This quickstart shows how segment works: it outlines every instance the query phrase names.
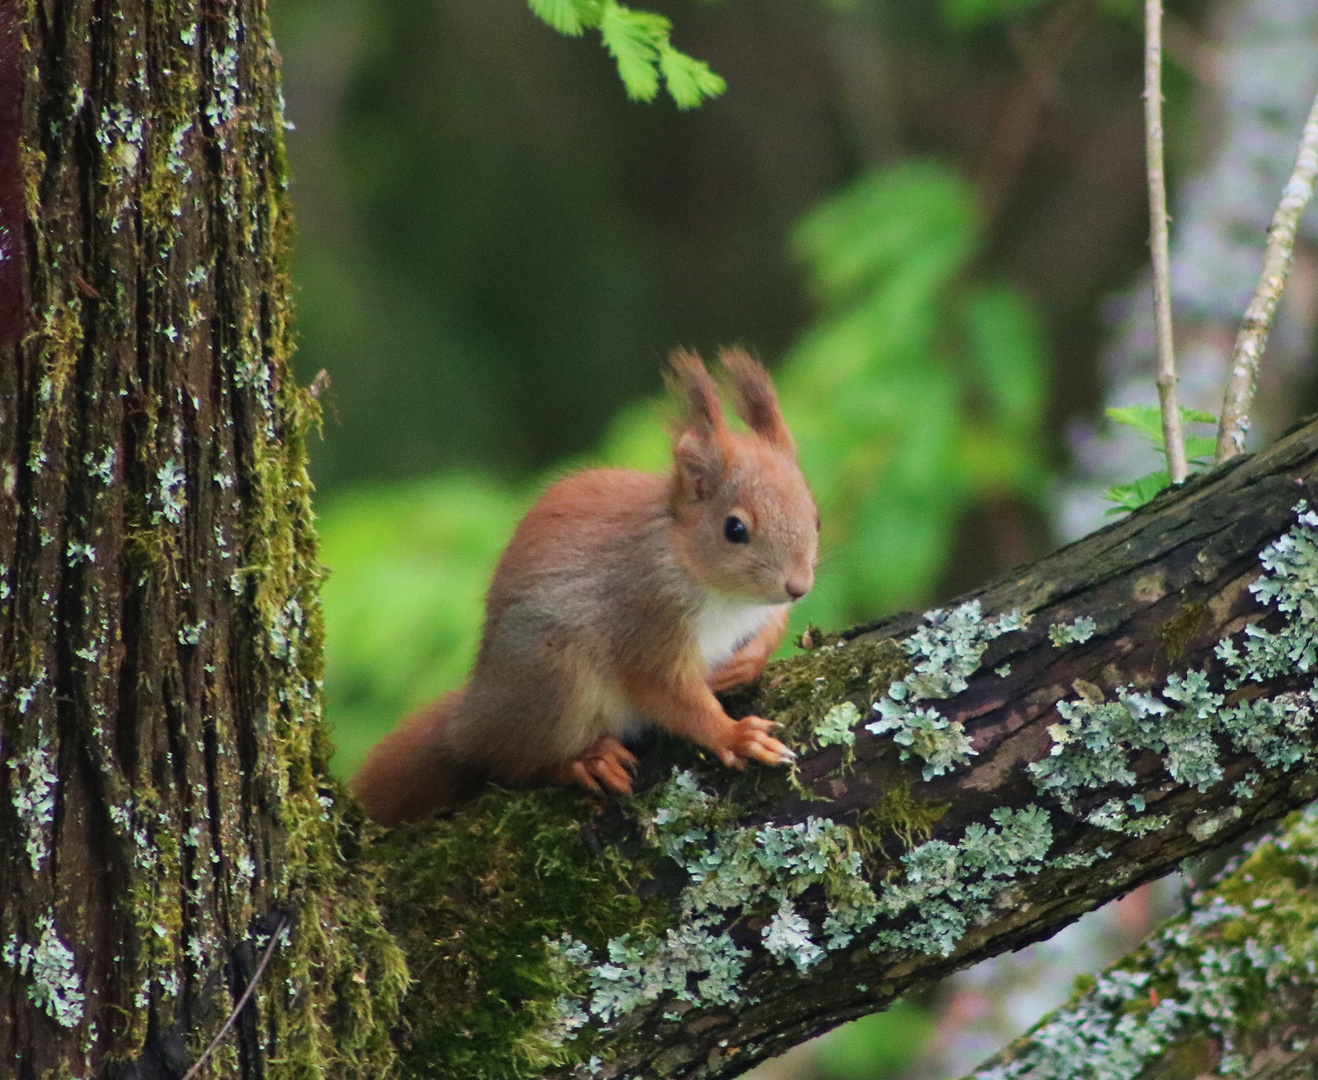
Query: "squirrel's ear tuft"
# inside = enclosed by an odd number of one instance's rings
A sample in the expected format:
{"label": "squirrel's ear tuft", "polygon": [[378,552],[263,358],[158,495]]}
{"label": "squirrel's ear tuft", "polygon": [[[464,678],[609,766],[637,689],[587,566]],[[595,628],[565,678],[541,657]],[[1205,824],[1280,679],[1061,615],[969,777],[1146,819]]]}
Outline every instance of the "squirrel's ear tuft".
{"label": "squirrel's ear tuft", "polygon": [[716,384],[707,371],[700,357],[692,352],[678,349],[670,358],[671,372],[668,378],[670,386],[683,401],[684,409],[674,437],[674,457],[681,493],[698,502],[710,496],[723,478],[730,449],[730,438]]}
{"label": "squirrel's ear tuft", "polygon": [[670,357],[671,372],[668,378],[669,385],[683,402],[684,412],[680,426],[681,430],[692,430],[712,437],[727,429],[716,384],[707,371],[702,360],[695,352],[677,349]]}
{"label": "squirrel's ear tuft", "polygon": [[719,354],[720,360],[732,383],[738,413],[753,431],[776,449],[791,456],[795,456],[795,442],[782,417],[776,392],[765,368],[742,348],[723,348]]}

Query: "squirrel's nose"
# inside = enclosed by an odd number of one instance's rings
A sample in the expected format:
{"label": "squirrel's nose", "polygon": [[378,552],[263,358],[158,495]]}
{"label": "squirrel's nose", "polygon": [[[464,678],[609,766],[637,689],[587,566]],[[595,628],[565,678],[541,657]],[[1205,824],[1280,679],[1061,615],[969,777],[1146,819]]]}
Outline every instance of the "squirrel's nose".
{"label": "squirrel's nose", "polygon": [[808,592],[810,587],[809,583],[802,584],[798,582],[788,581],[785,585],[785,590],[793,602],[798,600]]}

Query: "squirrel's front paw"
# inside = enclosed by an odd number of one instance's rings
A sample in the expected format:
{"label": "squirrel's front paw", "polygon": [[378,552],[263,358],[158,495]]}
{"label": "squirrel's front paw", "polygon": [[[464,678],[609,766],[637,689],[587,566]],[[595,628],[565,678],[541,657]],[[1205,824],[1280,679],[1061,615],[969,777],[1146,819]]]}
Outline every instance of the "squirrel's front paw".
{"label": "squirrel's front paw", "polygon": [[768,765],[784,765],[794,763],[797,755],[787,746],[768,732],[783,725],[755,716],[749,716],[733,722],[731,738],[726,746],[718,749],[717,754],[726,766],[742,769],[748,760],[755,760]]}

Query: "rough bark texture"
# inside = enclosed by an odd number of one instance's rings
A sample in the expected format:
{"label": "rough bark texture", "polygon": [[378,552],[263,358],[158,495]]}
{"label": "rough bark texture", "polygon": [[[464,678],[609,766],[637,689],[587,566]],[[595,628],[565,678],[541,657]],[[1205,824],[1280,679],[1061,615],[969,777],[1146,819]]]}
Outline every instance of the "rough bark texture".
{"label": "rough bark texture", "polygon": [[23,333],[0,347],[0,1056],[20,1076],[179,1076],[215,1032],[247,983],[264,939],[285,916],[292,924],[259,991],[210,1065],[214,1076],[381,1075],[392,1056],[384,1032],[402,972],[364,886],[344,876],[319,706],[321,637],[316,562],[303,443],[316,406],[289,376],[288,206],[276,59],[261,0],[212,4],[33,0],[0,8],[0,66],[13,61],[22,97],[0,101],[0,167],[0,203],[15,187],[21,194],[21,265]]}
{"label": "rough bark texture", "polygon": [[[770,769],[735,775],[696,763],[690,746],[662,745],[647,751],[641,797],[597,811],[568,793],[494,793],[453,819],[387,833],[373,851],[386,873],[386,913],[420,979],[407,1003],[406,1068],[418,1076],[533,1075],[546,1069],[588,1075],[726,1077],[838,1023],[868,1012],[955,969],[1043,937],[1105,900],[1313,799],[1313,603],[1286,612],[1287,599],[1248,588],[1261,577],[1302,597],[1315,595],[1314,523],[1295,509],[1318,480],[1318,425],[1287,436],[1271,451],[1193,482],[1126,520],[961,600],[954,618],[898,617],[776,666],[730,705],[780,719],[802,758],[795,781]],[[899,717],[883,734],[866,731],[875,700],[894,702],[892,686],[919,687],[919,666],[939,688],[915,704],[944,726]],[[995,617],[1014,609],[1031,618],[1023,629],[1006,629]],[[1282,660],[1260,665],[1250,643],[1272,643]],[[959,626],[963,645],[939,646],[936,634]],[[828,918],[851,920],[852,940],[829,930]],[[821,745],[849,727],[855,746]],[[935,765],[940,745],[953,751],[942,776]],[[974,754],[955,754],[959,725]],[[1249,662],[1218,651],[1228,639]],[[943,677],[960,663],[967,685]],[[962,647],[976,633],[984,652]]]}

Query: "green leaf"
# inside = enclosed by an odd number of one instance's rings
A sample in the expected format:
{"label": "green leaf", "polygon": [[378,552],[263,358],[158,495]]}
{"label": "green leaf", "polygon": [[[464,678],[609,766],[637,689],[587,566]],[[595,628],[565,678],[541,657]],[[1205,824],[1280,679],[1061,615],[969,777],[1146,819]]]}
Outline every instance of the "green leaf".
{"label": "green leaf", "polygon": [[857,1080],[861,1078],[883,1078],[896,1075],[918,1062],[924,1048],[936,1034],[936,1026],[929,1009],[902,998],[884,1013],[873,1014],[838,1028],[819,1041],[816,1051],[820,1080]]}
{"label": "green leaf", "polygon": [[605,48],[614,59],[628,97],[643,102],[652,102],[658,93],[661,76],[669,94],[679,109],[690,109],[725,92],[726,82],[705,63],[677,50],[670,42],[671,22],[661,14],[631,9],[613,0],[528,0],[529,7],[536,16],[562,34],[579,37],[585,28],[598,28]]}
{"label": "green leaf", "polygon": [[1161,413],[1158,407],[1143,405],[1120,407],[1110,407],[1105,410],[1107,417],[1117,423],[1133,427],[1161,449],[1163,440],[1161,421]]}
{"label": "green leaf", "polygon": [[799,225],[793,239],[798,254],[812,264],[812,285],[830,305],[849,305],[893,275],[910,271],[915,263],[935,259],[946,276],[955,275],[968,262],[977,246],[980,230],[972,193],[967,184],[945,167],[926,161],[908,161],[870,173],[814,208]]}
{"label": "green leaf", "polygon": [[[1104,498],[1119,505],[1107,511],[1109,514],[1138,508],[1152,499],[1157,493],[1171,483],[1167,471],[1159,471],[1140,478],[1132,483],[1112,486],[1105,494]],[[1135,428],[1160,452],[1164,452],[1161,412],[1158,407],[1146,405],[1108,407],[1105,414],[1114,422]],[[1216,448],[1216,439],[1206,436],[1188,435],[1184,441],[1188,462],[1200,466],[1210,464]],[[1217,424],[1217,418],[1210,413],[1181,406],[1180,411],[1183,424]]]}
{"label": "green leaf", "polygon": [[1210,464],[1216,452],[1216,437],[1196,436],[1186,436],[1185,443],[1187,458],[1190,462],[1198,464]]}
{"label": "green leaf", "polygon": [[536,16],[560,33],[569,36],[580,36],[585,28],[574,0],[528,0],[529,7]]}
{"label": "green leaf", "polygon": [[695,108],[704,100],[721,95],[726,89],[726,81],[710,69],[708,65],[677,50],[666,41],[660,47],[659,62],[668,92],[680,110]]}
{"label": "green leaf", "polygon": [[1107,511],[1108,515],[1137,509],[1151,501],[1157,494],[1170,485],[1170,475],[1165,469],[1142,477],[1131,483],[1112,486],[1104,495],[1105,500],[1118,504]]}
{"label": "green leaf", "polygon": [[[1105,410],[1107,417],[1117,423],[1135,428],[1161,451],[1164,447],[1160,409],[1155,406],[1138,405],[1121,407],[1110,407]],[[1180,412],[1183,425],[1191,423],[1217,424],[1217,417],[1209,413],[1182,406]],[[1202,457],[1205,452],[1202,448],[1206,442],[1209,446],[1208,455],[1215,449],[1215,440],[1199,436],[1188,436],[1187,441],[1187,457]],[[1191,443],[1201,449],[1190,450]]]}
{"label": "green leaf", "polygon": [[656,96],[659,86],[659,59],[671,25],[667,19],[654,13],[635,11],[610,1],[602,9],[599,27],[606,49],[614,59],[628,97],[634,100],[649,102]]}

